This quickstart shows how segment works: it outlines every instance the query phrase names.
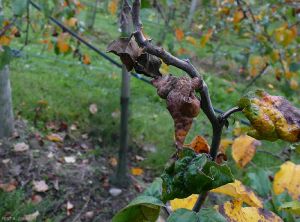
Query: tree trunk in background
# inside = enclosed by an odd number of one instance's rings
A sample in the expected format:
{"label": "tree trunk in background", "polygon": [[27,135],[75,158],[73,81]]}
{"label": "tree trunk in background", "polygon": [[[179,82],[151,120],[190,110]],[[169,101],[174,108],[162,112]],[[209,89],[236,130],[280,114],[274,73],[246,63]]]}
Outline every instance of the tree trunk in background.
{"label": "tree trunk in background", "polygon": [[0,72],[0,139],[2,138],[11,136],[13,132],[14,127],[13,129],[14,124],[12,107],[11,92],[11,88],[9,78],[9,68],[6,64]]}
{"label": "tree trunk in background", "polygon": [[189,15],[186,22],[186,27],[189,28],[190,28],[190,27],[192,23],[193,19],[197,6],[199,2],[199,0],[192,0],[189,12]]}
{"label": "tree trunk in background", "polygon": [[[130,88],[130,73],[128,73],[125,66],[123,64],[122,73],[121,98],[120,97],[121,108],[121,115],[120,136],[120,140],[119,155],[117,169],[116,174],[114,179],[113,177],[112,183],[120,187],[127,187],[130,181],[128,175],[128,129],[129,110]],[[122,33],[122,37],[129,36],[131,32],[131,20],[130,9],[129,4],[128,6],[124,0],[123,2],[123,6],[120,17],[120,21]]]}
{"label": "tree trunk in background", "polygon": [[101,0],[95,0],[94,4],[92,5],[94,6],[89,6],[89,9],[87,10],[86,19],[86,24],[87,28],[91,30],[92,29],[93,29],[96,17],[97,9],[98,5],[100,1]]}

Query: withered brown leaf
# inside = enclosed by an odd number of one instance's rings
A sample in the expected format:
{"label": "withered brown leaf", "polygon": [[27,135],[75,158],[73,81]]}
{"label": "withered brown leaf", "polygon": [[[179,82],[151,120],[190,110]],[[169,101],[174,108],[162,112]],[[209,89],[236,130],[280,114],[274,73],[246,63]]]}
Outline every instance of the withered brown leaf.
{"label": "withered brown leaf", "polygon": [[162,75],[159,70],[162,63],[158,57],[149,54],[143,51],[143,48],[139,47],[134,37],[133,36],[129,38],[120,38],[110,43],[107,48],[107,51],[115,54],[119,56],[122,62],[126,67],[128,71],[132,71],[133,67],[138,73],[154,78]]}
{"label": "withered brown leaf", "polygon": [[194,78],[192,79],[186,76],[180,77],[176,77],[168,75],[156,79],[152,81],[154,86],[157,88],[157,92],[160,97],[166,100],[168,109],[174,121],[175,132],[175,136],[176,144],[177,148],[182,148],[185,139],[191,127],[194,118],[199,114],[200,108],[200,101],[196,98],[195,93],[195,89],[199,87],[201,82],[200,78]]}

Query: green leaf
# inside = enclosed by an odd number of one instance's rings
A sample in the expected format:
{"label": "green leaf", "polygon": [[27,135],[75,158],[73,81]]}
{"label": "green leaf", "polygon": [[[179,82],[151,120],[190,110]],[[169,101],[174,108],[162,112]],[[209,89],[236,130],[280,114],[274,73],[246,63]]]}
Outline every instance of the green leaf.
{"label": "green leaf", "polygon": [[227,222],[227,221],[224,216],[219,213],[216,209],[212,208],[202,208],[198,214],[199,218],[201,218],[201,222]]}
{"label": "green leaf", "polygon": [[112,221],[115,222],[135,222],[146,221],[155,222],[158,217],[160,210],[160,208],[164,206],[164,203],[160,200],[162,187],[162,180],[158,177],[144,192],[141,196],[139,196],[132,201],[129,205],[124,208],[118,213],[113,217]]}
{"label": "green leaf", "polygon": [[170,215],[167,221],[168,222],[198,222],[199,220],[199,219],[196,213],[193,211],[186,209],[182,209],[184,208],[177,210]]}
{"label": "green leaf", "polygon": [[12,10],[14,15],[18,16],[22,16],[23,14],[26,10],[28,2],[28,0],[12,0]]}
{"label": "green leaf", "polygon": [[2,70],[4,66],[9,64],[12,58],[11,49],[7,46],[3,46],[2,49],[3,47],[3,51],[0,51],[0,70]]}
{"label": "green leaf", "polygon": [[300,215],[300,202],[298,201],[290,201],[292,202],[287,202],[281,205],[279,209],[282,210],[284,210],[292,213],[298,215]]}
{"label": "green leaf", "polygon": [[186,209],[179,209],[172,213],[168,219],[167,222],[213,222],[225,222],[227,221],[224,216],[221,215],[218,211],[213,208],[204,208],[198,213],[196,213],[193,211]]}
{"label": "green leaf", "polygon": [[268,177],[269,176],[264,169],[259,168],[255,168],[253,169],[247,173],[246,177],[247,177],[245,184],[246,184],[256,191],[259,195],[259,196],[266,197],[270,194],[271,188],[271,183]]}
{"label": "green leaf", "polygon": [[158,198],[156,199],[161,199],[162,191],[162,179],[160,178],[156,178],[148,188],[146,188],[146,189],[143,193],[143,195],[148,196],[152,196]]}
{"label": "green leaf", "polygon": [[158,217],[160,211],[160,207],[163,207],[164,205],[160,200],[154,197],[150,196],[139,196],[131,202],[128,206],[124,208],[117,214],[113,217],[112,222],[135,222],[146,221],[155,222]]}
{"label": "green leaf", "polygon": [[148,0],[141,0],[141,8],[151,8],[151,2]]}
{"label": "green leaf", "polygon": [[179,159],[170,163],[166,168],[164,172],[161,176],[163,183],[162,200],[165,202],[172,199],[177,198],[184,198],[189,196],[192,194],[199,194],[206,191],[213,189],[231,182],[233,182],[233,177],[230,170],[228,166],[224,165],[219,165],[213,161],[205,154],[196,154],[193,150],[185,148],[178,153]]}

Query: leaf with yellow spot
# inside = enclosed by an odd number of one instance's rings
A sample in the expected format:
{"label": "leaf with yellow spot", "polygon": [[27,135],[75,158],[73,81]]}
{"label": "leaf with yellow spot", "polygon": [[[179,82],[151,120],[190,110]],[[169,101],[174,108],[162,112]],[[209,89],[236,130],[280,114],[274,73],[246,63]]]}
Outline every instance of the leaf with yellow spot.
{"label": "leaf with yellow spot", "polygon": [[251,124],[251,128],[248,134],[253,137],[260,140],[265,140],[274,141],[278,139],[284,140],[290,142],[300,142],[300,110],[284,98],[280,96],[273,96],[269,94],[262,90],[257,90],[254,92],[250,92],[239,100],[238,106],[243,109],[243,114],[247,117]]}
{"label": "leaf with yellow spot", "polygon": [[238,200],[235,200],[230,202],[226,202],[222,205],[216,207],[219,212],[229,221],[240,222],[283,222],[283,220],[271,211],[268,211],[262,208],[252,207],[242,207],[243,202]]}
{"label": "leaf with yellow spot", "polygon": [[281,165],[280,170],[276,173],[274,178],[273,187],[275,194],[280,194],[284,192],[285,191],[287,191],[291,197],[295,200],[299,200],[300,198],[300,165],[297,165],[290,161],[288,161]]}
{"label": "leaf with yellow spot", "polygon": [[201,47],[205,47],[207,43],[210,39],[211,38],[213,33],[213,29],[209,29],[207,32],[202,38],[200,42]]}
{"label": "leaf with yellow spot", "polygon": [[144,171],[142,171],[144,170],[138,167],[134,167],[132,168],[131,169],[131,174],[135,176],[139,176],[143,174]]}
{"label": "leaf with yellow spot", "polygon": [[170,201],[170,204],[173,211],[177,210],[178,209],[183,208],[187,209],[192,210],[194,205],[196,202],[199,195],[195,194],[194,194],[190,195],[190,196],[186,198],[180,199],[177,198]]}
{"label": "leaf with yellow spot", "polygon": [[187,147],[192,149],[197,153],[209,153],[210,147],[208,144],[208,143],[205,138],[202,138],[204,137],[197,135],[199,136],[194,137],[194,138],[190,144],[185,144],[184,147]]}
{"label": "leaf with yellow spot", "polygon": [[175,34],[176,38],[178,41],[182,41],[184,37],[184,33],[182,29],[178,28],[175,29]]}
{"label": "leaf with yellow spot", "polygon": [[239,9],[240,10],[235,11],[233,18],[233,23],[236,24],[240,22],[244,17],[243,11]]}
{"label": "leaf with yellow spot", "polygon": [[196,39],[194,37],[188,36],[184,39],[186,39],[186,41],[195,46],[196,46],[197,42],[196,44]]}
{"label": "leaf with yellow spot", "polygon": [[232,145],[232,156],[235,161],[239,167],[243,168],[244,167],[251,161],[255,154],[256,150],[256,146],[260,145],[260,142],[253,138],[249,136],[245,135],[241,135],[241,136],[235,139]]}
{"label": "leaf with yellow spot", "polygon": [[249,205],[249,206],[258,207],[263,207],[263,202],[259,199],[261,198],[257,197],[255,193],[251,190],[242,184],[239,180],[235,180],[233,183],[229,183],[227,184],[212,190],[211,191],[211,192],[223,194],[228,195],[234,198],[234,199],[238,199],[243,202]]}

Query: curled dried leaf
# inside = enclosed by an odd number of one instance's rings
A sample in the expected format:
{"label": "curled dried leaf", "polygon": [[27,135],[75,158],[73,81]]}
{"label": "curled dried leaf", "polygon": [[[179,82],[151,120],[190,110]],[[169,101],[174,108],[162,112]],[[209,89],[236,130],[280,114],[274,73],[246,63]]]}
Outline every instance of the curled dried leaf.
{"label": "curled dried leaf", "polygon": [[287,100],[280,96],[273,96],[269,94],[262,90],[258,90],[254,92],[251,92],[242,98],[238,103],[239,107],[244,108],[243,112],[248,119],[251,123],[252,129],[248,134],[253,137],[257,139],[261,139],[273,141],[280,139],[291,142],[296,142],[300,141],[300,110],[295,107]]}
{"label": "curled dried leaf", "polygon": [[175,138],[177,147],[180,148],[182,147],[185,139],[191,127],[194,116],[195,117],[199,114],[200,110],[200,102],[195,95],[195,89],[199,87],[201,82],[200,78],[194,78],[192,79],[186,76],[180,77],[176,77],[168,75],[153,80],[153,85],[157,88],[157,92],[160,97],[166,100],[168,109],[174,121],[175,131]]}
{"label": "curled dried leaf", "polygon": [[128,38],[120,38],[110,43],[107,48],[107,51],[115,54],[120,57],[121,61],[126,67],[128,71],[132,71],[133,67],[138,73],[140,73],[153,78],[155,77],[162,76],[159,70],[162,63],[158,57],[151,55],[143,51],[143,49],[139,47],[134,37]]}

